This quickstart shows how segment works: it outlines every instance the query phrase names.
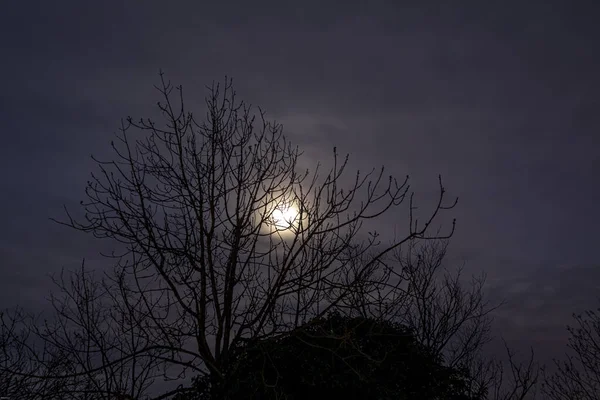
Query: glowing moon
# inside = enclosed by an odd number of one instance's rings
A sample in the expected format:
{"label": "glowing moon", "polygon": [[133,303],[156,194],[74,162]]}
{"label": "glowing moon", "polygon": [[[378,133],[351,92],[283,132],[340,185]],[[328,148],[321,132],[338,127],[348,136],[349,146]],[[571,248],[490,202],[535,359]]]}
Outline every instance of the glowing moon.
{"label": "glowing moon", "polygon": [[281,205],[274,209],[271,216],[272,222],[276,229],[281,230],[286,230],[292,228],[296,222],[299,213],[297,208],[292,205]]}

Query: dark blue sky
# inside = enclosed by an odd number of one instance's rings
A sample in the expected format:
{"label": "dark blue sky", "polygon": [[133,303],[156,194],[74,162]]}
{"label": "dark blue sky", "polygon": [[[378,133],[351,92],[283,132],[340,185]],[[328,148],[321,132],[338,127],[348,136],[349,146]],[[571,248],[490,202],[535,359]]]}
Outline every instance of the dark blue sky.
{"label": "dark blue sky", "polygon": [[92,266],[102,264],[96,252],[107,245],[49,222],[48,217],[62,217],[62,204],[77,205],[93,164],[88,155],[109,155],[109,144],[122,116],[155,116],[157,72],[161,67],[176,84],[183,84],[189,104],[202,105],[204,86],[227,75],[234,78],[239,97],[264,108],[270,117],[284,123],[287,135],[305,151],[306,163],[329,159],[332,146],[351,154],[353,168],[370,168],[383,165],[400,178],[408,173],[425,204],[435,194],[437,174],[442,174],[450,194],[461,197],[455,213],[459,226],[451,246],[453,260],[467,260],[468,271],[488,273],[488,294],[509,302],[497,315],[498,331],[518,346],[535,345],[542,358],[560,355],[570,312],[596,306],[600,277],[598,254],[600,146],[598,21],[600,8],[591,1],[449,2],[369,2],[266,2],[146,2],[24,1],[6,3],[0,15],[1,77],[0,115],[2,139],[0,150],[2,228],[0,232],[0,306],[41,304],[49,286],[45,274],[77,267],[85,256]]}

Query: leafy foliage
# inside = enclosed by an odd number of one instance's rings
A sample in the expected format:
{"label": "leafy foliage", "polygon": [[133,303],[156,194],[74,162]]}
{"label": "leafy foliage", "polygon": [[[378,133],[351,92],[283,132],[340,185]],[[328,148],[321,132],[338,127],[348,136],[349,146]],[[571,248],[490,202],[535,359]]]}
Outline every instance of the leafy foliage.
{"label": "leafy foliage", "polygon": [[226,379],[219,384],[201,380],[195,381],[199,394],[179,399],[207,399],[211,398],[248,399],[301,399],[315,397],[407,400],[412,399],[471,399],[466,394],[467,376],[462,371],[444,366],[440,357],[418,342],[413,332],[404,326],[385,321],[359,317],[352,318],[333,313],[324,318],[316,319],[290,334],[278,338],[247,343],[235,349],[231,355],[231,362]]}

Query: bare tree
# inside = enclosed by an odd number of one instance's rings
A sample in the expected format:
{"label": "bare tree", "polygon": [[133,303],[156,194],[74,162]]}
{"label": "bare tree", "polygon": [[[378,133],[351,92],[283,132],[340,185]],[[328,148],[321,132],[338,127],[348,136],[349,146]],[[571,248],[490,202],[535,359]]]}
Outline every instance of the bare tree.
{"label": "bare tree", "polygon": [[553,400],[588,400],[600,398],[600,315],[598,310],[589,310],[582,314],[572,314],[577,324],[566,328],[570,334],[568,345],[569,351],[566,355],[566,361],[554,360],[557,370],[554,374],[544,371],[544,382],[543,391],[547,398]]}
{"label": "bare tree", "polygon": [[486,300],[484,292],[485,275],[471,277],[470,281],[463,278],[463,266],[453,269],[447,268],[448,239],[427,241],[410,241],[395,249],[391,256],[379,261],[379,269],[370,282],[364,282],[360,291],[353,292],[349,306],[350,311],[368,317],[397,322],[411,329],[421,343],[443,358],[446,366],[464,371],[470,377],[470,393],[473,398],[485,398],[497,400],[522,400],[533,396],[538,379],[539,366],[535,363],[533,352],[526,362],[517,362],[514,352],[504,343],[507,359],[492,358],[485,350],[493,337],[491,331],[492,313],[504,303],[492,304]]}
{"label": "bare tree", "polygon": [[22,310],[18,309],[13,311],[12,315],[6,315],[6,313],[0,313],[0,364],[2,367],[0,374],[0,396],[13,397],[23,392],[29,386],[27,378],[23,375],[16,375],[7,372],[8,370],[20,373],[27,371],[29,369],[28,361],[24,356],[23,351],[22,341],[24,332],[19,332],[19,326],[23,316]]}
{"label": "bare tree", "polygon": [[82,264],[82,270],[63,274],[54,282],[61,289],[59,293],[50,297],[53,312],[50,319],[43,319],[20,311],[3,319],[1,328],[4,333],[6,348],[4,359],[12,361],[12,365],[2,368],[3,373],[20,383],[8,391],[12,398],[27,399],[95,399],[136,398],[147,389],[156,377],[160,357],[166,351],[148,348],[147,336],[139,322],[141,318],[135,309],[127,307],[124,300],[128,294],[118,290],[126,290],[126,286],[118,286],[109,280],[95,280],[91,273],[85,271]]}
{"label": "bare tree", "polygon": [[[171,380],[175,383],[153,398],[165,398],[186,390],[190,375],[208,376],[216,384],[223,379],[230,349],[241,341],[258,340],[281,335],[346,304],[352,295],[383,277],[378,274],[388,256],[400,246],[413,241],[450,238],[454,230],[454,221],[447,233],[429,232],[441,211],[454,207],[456,201],[445,204],[446,193],[440,177],[438,202],[419,224],[408,182],[385,176],[383,168],[364,174],[357,172],[345,187],[348,157],[340,160],[334,147],[333,166],[323,174],[318,164],[314,171],[298,171],[300,152],[287,141],[279,124],[267,122],[261,110],[257,116],[245,102],[238,102],[230,81],[209,88],[206,117],[203,122],[185,108],[181,86],[177,100],[172,98],[174,87],[161,76],[159,108],[166,122],[162,125],[148,119],[124,121],[113,147],[117,159],[98,162],[99,171],[87,185],[83,220],[68,215],[67,226],[119,242],[122,250],[109,256],[115,259],[116,268],[101,281],[89,279],[84,270],[57,281],[62,297],[54,297],[55,320],[33,330],[55,356],[67,357],[72,372],[52,375],[29,373],[30,377],[68,382],[61,394],[90,398],[142,398],[158,391],[160,381]],[[387,244],[381,244],[377,234],[363,234],[362,224],[404,204],[408,205],[406,233]]]}
{"label": "bare tree", "polygon": [[409,245],[407,252],[396,251],[395,257],[399,265],[398,270],[401,278],[407,282],[406,300],[398,310],[403,323],[415,330],[421,342],[436,352],[443,355],[449,365],[455,367],[465,364],[471,356],[490,340],[491,319],[490,314],[502,304],[492,305],[485,298],[483,291],[485,276],[473,277],[467,286],[463,281],[462,266],[451,272],[444,264],[448,246],[448,241],[432,241],[426,243]]}
{"label": "bare tree", "polygon": [[35,339],[35,328],[40,321],[20,308],[17,308],[11,312],[1,312],[0,317],[0,344],[2,351],[0,362],[0,396],[11,399],[37,399],[41,398],[53,400],[62,398],[58,394],[62,388],[69,384],[69,379],[61,380],[37,379],[38,376],[64,375],[72,372],[69,361],[58,352],[51,352],[47,344]]}
{"label": "bare tree", "polygon": [[506,351],[507,360],[493,359],[480,364],[483,368],[480,381],[487,381],[488,397],[495,400],[519,400],[534,399],[537,394],[537,385],[539,380],[540,366],[535,360],[535,354],[532,348],[529,357],[526,362],[518,362],[515,358],[515,354],[503,340],[504,347]]}

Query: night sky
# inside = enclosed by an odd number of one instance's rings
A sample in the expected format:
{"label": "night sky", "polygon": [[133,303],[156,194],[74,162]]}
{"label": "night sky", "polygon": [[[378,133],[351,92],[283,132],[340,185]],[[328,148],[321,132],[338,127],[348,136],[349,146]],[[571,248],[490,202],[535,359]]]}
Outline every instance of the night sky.
{"label": "night sky", "polygon": [[[1,83],[0,90],[0,213],[0,306],[43,307],[50,285],[47,274],[79,267],[83,257],[91,268],[107,264],[97,253],[112,246],[49,221],[64,216],[63,204],[74,208],[84,197],[84,186],[95,165],[89,156],[112,157],[109,144],[123,116],[144,117],[157,115],[159,68],[176,84],[183,84],[189,107],[202,111],[205,86],[232,76],[239,97],[266,110],[268,118],[283,123],[287,136],[305,152],[305,164],[330,161],[333,145],[342,153],[350,153],[352,168],[368,169],[385,165],[388,172],[402,179],[407,173],[423,205],[437,196],[437,174],[442,174],[449,194],[461,198],[453,214],[457,219],[457,232],[452,240],[448,266],[465,261],[467,273],[488,273],[486,291],[492,300],[506,299],[507,304],[496,313],[495,332],[519,350],[533,345],[541,361],[562,355],[571,312],[595,307],[600,287],[598,181],[600,170],[600,52],[598,47],[600,6],[584,1],[551,1],[393,2],[276,2],[58,1],[5,1],[0,16]],[[388,232],[397,219],[392,214],[381,221],[381,231]]]}

